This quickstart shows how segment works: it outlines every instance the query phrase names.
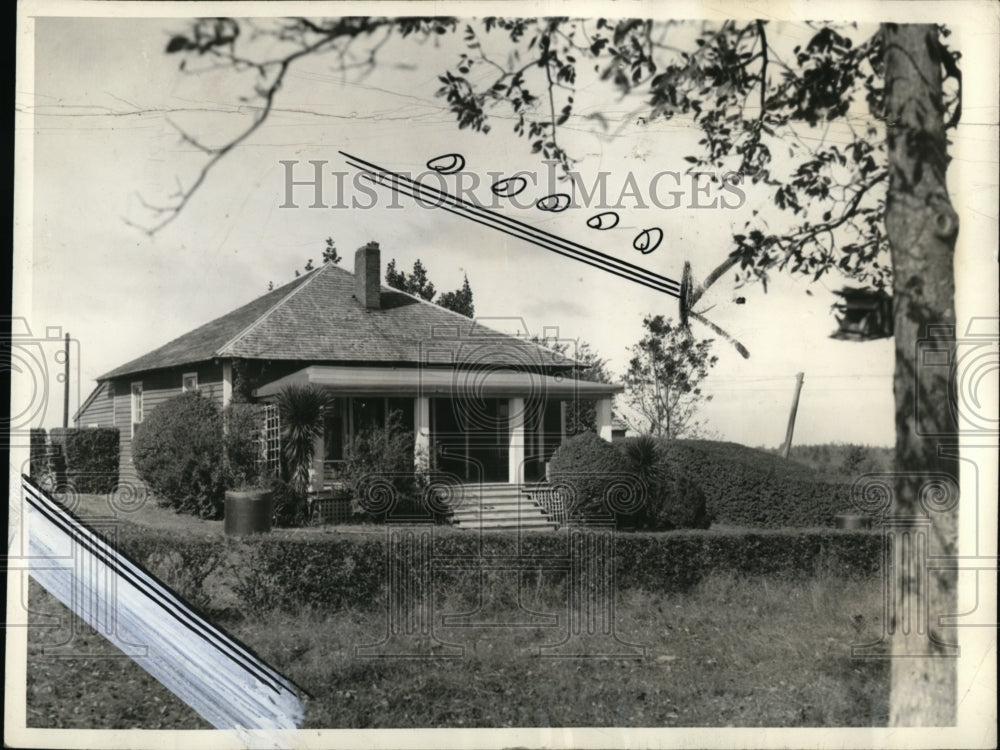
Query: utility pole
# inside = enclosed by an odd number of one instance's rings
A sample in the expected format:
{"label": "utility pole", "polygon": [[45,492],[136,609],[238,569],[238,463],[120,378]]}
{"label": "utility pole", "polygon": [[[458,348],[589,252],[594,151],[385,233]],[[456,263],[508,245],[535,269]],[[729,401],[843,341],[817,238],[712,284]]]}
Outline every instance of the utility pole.
{"label": "utility pole", "polygon": [[65,336],[64,361],[64,402],[63,427],[68,429],[69,413],[70,381],[70,334],[67,332]]}
{"label": "utility pole", "polygon": [[782,457],[786,459],[788,458],[792,440],[800,392],[803,384],[804,377],[804,373],[800,372],[796,376],[796,386],[789,416],[785,440],[782,450]]}

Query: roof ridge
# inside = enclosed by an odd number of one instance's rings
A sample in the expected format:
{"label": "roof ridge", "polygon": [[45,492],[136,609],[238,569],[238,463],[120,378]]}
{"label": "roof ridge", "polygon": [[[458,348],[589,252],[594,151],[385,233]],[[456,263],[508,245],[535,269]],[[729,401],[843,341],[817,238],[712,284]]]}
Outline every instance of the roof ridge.
{"label": "roof ridge", "polygon": [[242,338],[248,334],[255,328],[262,323],[274,312],[302,289],[308,286],[313,280],[319,276],[322,271],[333,264],[325,263],[313,271],[300,283],[293,289],[274,304],[256,319],[223,345],[216,350],[215,356],[223,356],[227,349],[234,345]]}

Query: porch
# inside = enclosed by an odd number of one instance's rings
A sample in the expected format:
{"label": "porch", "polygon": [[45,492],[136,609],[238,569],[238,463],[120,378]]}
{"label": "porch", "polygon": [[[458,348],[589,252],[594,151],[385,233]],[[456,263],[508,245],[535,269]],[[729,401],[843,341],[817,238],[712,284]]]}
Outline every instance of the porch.
{"label": "porch", "polygon": [[386,425],[395,413],[402,428],[414,434],[415,463],[451,475],[470,485],[506,483],[517,486],[546,479],[548,461],[565,438],[566,412],[582,401],[596,401],[597,429],[603,439],[612,440],[612,395],[623,390],[618,386],[581,380],[564,375],[502,369],[470,370],[418,367],[365,367],[313,365],[254,390],[254,397],[265,402],[272,401],[285,386],[314,384],[332,392],[335,407],[325,417],[323,435],[317,438],[310,487],[315,492],[334,486],[352,440],[364,430]]}

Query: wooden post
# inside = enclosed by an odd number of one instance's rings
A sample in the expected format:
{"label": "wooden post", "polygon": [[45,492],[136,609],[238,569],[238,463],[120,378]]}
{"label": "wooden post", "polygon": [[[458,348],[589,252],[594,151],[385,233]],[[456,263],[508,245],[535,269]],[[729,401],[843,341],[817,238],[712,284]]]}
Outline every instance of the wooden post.
{"label": "wooden post", "polygon": [[521,398],[510,398],[509,403],[509,423],[508,482],[512,484],[522,484],[524,480],[525,436],[524,406],[525,400]]}
{"label": "wooden post", "polygon": [[64,352],[65,356],[64,369],[64,404],[63,427],[68,429],[69,411],[70,383],[70,334],[67,332],[65,336],[65,347]]}
{"label": "wooden post", "polygon": [[789,416],[785,440],[782,450],[782,457],[787,459],[788,457],[792,440],[800,392],[803,384],[804,373],[800,372],[796,374],[796,386]]}

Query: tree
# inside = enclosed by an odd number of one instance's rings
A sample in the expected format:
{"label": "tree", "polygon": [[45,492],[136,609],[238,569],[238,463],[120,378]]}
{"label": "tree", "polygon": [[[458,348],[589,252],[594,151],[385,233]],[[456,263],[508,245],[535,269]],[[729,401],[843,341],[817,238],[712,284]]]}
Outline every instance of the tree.
{"label": "tree", "polygon": [[473,294],[467,276],[465,274],[462,287],[457,290],[441,294],[438,299],[437,304],[445,308],[469,318],[474,318],[474,311]]}
{"label": "tree", "polygon": [[700,425],[695,419],[697,408],[712,397],[702,392],[700,385],[718,359],[710,354],[713,341],[709,339],[696,340],[689,330],[678,325],[660,315],[644,317],[643,324],[646,333],[638,343],[630,348],[631,359],[624,379],[628,404],[639,417],[641,431],[659,437],[673,438],[698,435]]}
{"label": "tree", "polygon": [[396,262],[393,257],[386,268],[385,281],[391,287],[417,296],[427,301],[432,301],[436,293],[434,285],[429,281],[425,268],[418,258],[414,263],[411,274],[396,269]]}
{"label": "tree", "polygon": [[[817,280],[833,272],[871,287],[892,289],[895,345],[896,469],[894,514],[926,518],[931,525],[932,555],[956,554],[956,507],[926,510],[917,499],[937,472],[955,476],[955,463],[939,456],[938,446],[956,443],[957,427],[949,396],[955,386],[947,374],[918,369],[916,341],[927,340],[943,359],[955,354],[953,258],[958,222],[947,192],[948,130],[959,122],[961,109],[960,55],[941,42],[948,30],[932,25],[881,24],[872,34],[860,34],[855,24],[809,24],[809,39],[787,50],[763,20],[692,24],[635,19],[485,18],[468,25],[451,18],[348,18],[313,20],[297,18],[254,29],[253,37],[270,36],[288,46],[284,56],[256,58],[244,51],[239,21],[201,18],[170,40],[166,52],[220,64],[260,74],[252,95],[260,103],[246,129],[221,147],[207,147],[185,132],[182,137],[206,152],[205,167],[171,204],[157,209],[151,233],[175,219],[216,163],[258,129],[268,116],[290,66],[303,57],[331,52],[345,65],[359,38],[368,40],[369,56],[358,65],[366,69],[377,64],[377,51],[392,34],[420,39],[460,31],[465,45],[452,70],[442,72],[439,91],[461,127],[489,134],[493,108],[508,109],[517,134],[529,139],[532,151],[569,169],[573,159],[558,142],[559,128],[573,116],[577,76],[591,70],[621,94],[643,96],[645,118],[682,116],[702,130],[701,151],[685,156],[694,169],[722,170],[767,197],[776,216],[755,215],[734,235],[727,259],[710,280],[737,266],[736,282],[766,281],[774,270],[802,274]],[[929,642],[891,622],[894,654],[892,673],[891,724],[953,724],[956,704],[954,660],[945,658],[950,635],[932,623]],[[895,589],[903,612],[911,606],[939,614],[955,611],[955,572],[936,568],[923,580],[905,577],[921,566],[903,564]],[[486,51],[489,35],[504,34],[511,51],[503,65]]]}
{"label": "tree", "polygon": [[[404,271],[397,270],[395,258],[392,258],[386,268],[385,281],[389,286],[419,297],[429,302],[433,301],[437,292],[433,284],[428,278],[426,269],[418,258],[414,263],[412,272],[408,274]],[[462,287],[454,291],[441,294],[436,303],[440,306],[470,318],[474,317],[473,294],[466,274]]]}
{"label": "tree", "polygon": [[323,252],[322,260],[324,264],[327,263],[339,263],[342,259],[337,249],[334,241],[331,236],[326,239],[326,246]]}
{"label": "tree", "polygon": [[[545,339],[535,335],[529,340],[570,358],[576,363],[570,372],[574,379],[611,384],[616,380],[608,368],[608,361],[600,356],[589,343],[580,339],[573,341],[553,338]],[[575,400],[569,404],[565,414],[565,428],[567,435],[574,435],[586,432],[598,432],[596,403],[591,400]]]}

